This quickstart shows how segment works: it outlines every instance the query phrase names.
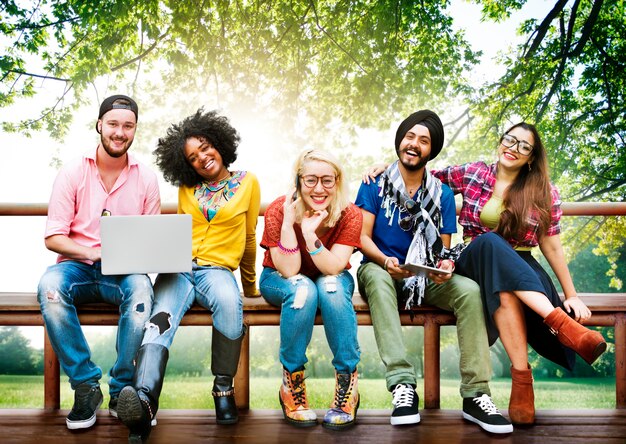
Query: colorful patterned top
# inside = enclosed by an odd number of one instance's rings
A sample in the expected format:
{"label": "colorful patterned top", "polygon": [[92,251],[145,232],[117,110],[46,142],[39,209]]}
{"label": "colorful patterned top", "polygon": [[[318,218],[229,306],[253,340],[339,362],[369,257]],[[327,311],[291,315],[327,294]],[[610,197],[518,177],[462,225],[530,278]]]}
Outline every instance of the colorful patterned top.
{"label": "colorful patterned top", "polygon": [[211,221],[219,209],[227,203],[234,195],[238,189],[243,178],[247,173],[244,171],[236,171],[226,178],[220,181],[214,182],[203,182],[196,185],[194,194],[199,204],[199,208],[207,219],[209,221]]}
{"label": "colorful patterned top", "polygon": [[[471,239],[492,230],[481,223],[480,218],[481,212],[488,200],[492,197],[496,178],[496,164],[487,165],[483,162],[473,162],[467,164],[452,166],[439,170],[433,170],[432,174],[450,187],[455,194],[462,193],[463,201],[458,221],[463,228],[463,237]],[[539,222],[537,212],[531,212],[528,217],[528,228],[521,242],[513,239],[508,240],[513,247],[527,247],[531,248],[537,246],[539,242]],[[551,210],[551,223],[546,233],[549,236],[560,234],[560,219],[562,215],[561,200],[557,189],[551,184],[552,205]]]}

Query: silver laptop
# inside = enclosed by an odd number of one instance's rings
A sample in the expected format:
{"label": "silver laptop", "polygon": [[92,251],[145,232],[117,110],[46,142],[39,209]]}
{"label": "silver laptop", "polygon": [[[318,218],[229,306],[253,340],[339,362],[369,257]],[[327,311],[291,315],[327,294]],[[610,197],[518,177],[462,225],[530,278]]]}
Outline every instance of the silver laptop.
{"label": "silver laptop", "polygon": [[171,215],[111,216],[103,216],[100,220],[102,275],[110,275],[144,273],[161,273],[190,272],[192,263],[192,215],[184,214]]}

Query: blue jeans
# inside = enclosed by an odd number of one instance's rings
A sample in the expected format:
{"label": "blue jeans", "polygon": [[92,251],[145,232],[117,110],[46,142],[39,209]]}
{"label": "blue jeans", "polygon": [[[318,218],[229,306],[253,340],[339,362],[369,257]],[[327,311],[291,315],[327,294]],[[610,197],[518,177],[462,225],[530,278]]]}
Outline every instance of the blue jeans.
{"label": "blue jeans", "polygon": [[207,309],[212,313],[213,326],[229,339],[238,339],[243,332],[243,303],[237,283],[232,272],[226,268],[215,266],[200,266],[193,264],[191,273],[181,273],[159,274],[156,279],[154,288],[155,300],[150,320],[147,325],[142,345],[150,343],[159,344],[169,349],[182,318],[195,302]]}
{"label": "blue jeans", "polygon": [[314,280],[300,274],[287,279],[274,269],[265,267],[260,278],[260,289],[263,296],[270,304],[281,307],[280,330],[280,362],[290,373],[304,367],[307,361],[306,350],[311,339],[317,310],[320,310],[328,343],[333,354],[332,364],[338,373],[351,373],[355,370],[360,358],[360,351],[357,339],[357,323],[352,301],[352,295],[355,287],[353,278],[347,270],[336,276],[321,276]]}
{"label": "blue jeans", "polygon": [[76,261],[65,261],[49,267],[40,280],[38,288],[38,299],[46,328],[50,341],[63,369],[68,376],[73,390],[81,383],[96,384],[102,375],[101,369],[91,361],[90,350],[81,328],[77,314],[76,306],[88,303],[103,302],[119,306],[120,315],[116,341],[117,359],[110,371],[109,389],[111,396],[116,396],[124,386],[131,384],[134,373],[133,361],[141,342],[145,325],[149,317],[153,300],[153,291],[150,278],[143,274],[121,275],[102,275],[99,261],[92,265]]}

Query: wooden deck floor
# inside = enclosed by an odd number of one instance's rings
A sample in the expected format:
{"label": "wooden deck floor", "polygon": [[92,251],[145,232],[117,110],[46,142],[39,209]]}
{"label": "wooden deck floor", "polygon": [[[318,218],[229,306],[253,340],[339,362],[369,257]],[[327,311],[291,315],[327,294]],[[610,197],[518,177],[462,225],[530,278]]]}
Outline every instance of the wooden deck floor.
{"label": "wooden deck floor", "polygon": [[[315,444],[338,443],[345,444],[426,443],[430,444],[477,443],[504,443],[525,444],[529,443],[608,444],[626,444],[626,410],[558,411],[538,411],[536,424],[532,427],[518,428],[511,435],[490,435],[471,423],[463,422],[460,411],[446,410],[425,410],[421,412],[422,422],[415,426],[394,427],[389,424],[388,411],[366,410],[359,412],[358,424],[350,430],[339,432],[328,431],[320,426],[306,429],[298,429],[288,425],[283,421],[281,412],[274,410],[252,410],[242,414],[239,424],[231,426],[216,426],[212,412],[196,410],[165,410],[158,413],[158,425],[154,428],[150,438],[150,444],[205,443],[251,444]],[[66,411],[20,410],[0,410],[0,443],[60,443],[64,444],[85,443],[125,443],[127,438],[127,429],[116,419],[109,416],[107,411],[102,410],[94,427],[85,431],[71,432],[65,426]]]}

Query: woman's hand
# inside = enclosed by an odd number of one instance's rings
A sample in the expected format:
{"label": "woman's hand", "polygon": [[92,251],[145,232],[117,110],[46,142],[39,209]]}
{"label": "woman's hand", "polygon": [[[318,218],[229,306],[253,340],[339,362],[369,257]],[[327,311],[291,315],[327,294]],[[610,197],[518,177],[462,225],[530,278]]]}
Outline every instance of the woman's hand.
{"label": "woman's hand", "polygon": [[303,235],[306,239],[308,235],[313,236],[318,228],[326,218],[328,216],[328,212],[325,210],[319,210],[315,211],[306,211],[303,216],[301,223],[301,227]]}
{"label": "woman's hand", "polygon": [[378,164],[371,167],[362,175],[362,179],[364,183],[368,184],[371,182],[369,181],[374,181],[376,177],[385,171],[388,165],[386,164]]}
{"label": "woman's hand", "polygon": [[283,224],[286,224],[288,226],[293,226],[295,222],[296,216],[296,211],[297,203],[301,200],[300,196],[293,200],[293,196],[296,195],[296,190],[294,186],[289,192],[286,197],[283,206]]}
{"label": "woman's hand", "polygon": [[564,302],[564,306],[567,312],[571,313],[573,309],[574,319],[578,322],[582,324],[591,317],[591,312],[584,302],[576,296],[568,297]]}

